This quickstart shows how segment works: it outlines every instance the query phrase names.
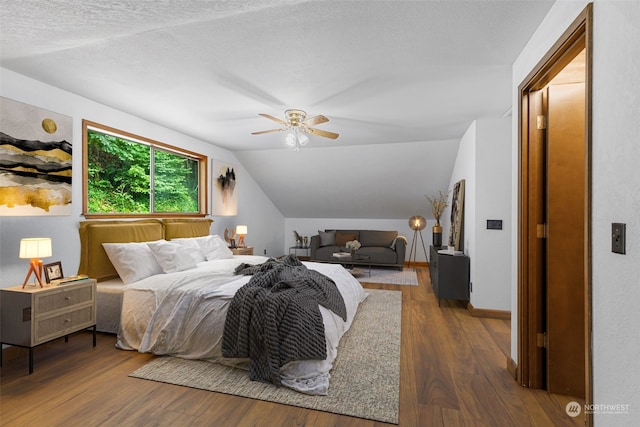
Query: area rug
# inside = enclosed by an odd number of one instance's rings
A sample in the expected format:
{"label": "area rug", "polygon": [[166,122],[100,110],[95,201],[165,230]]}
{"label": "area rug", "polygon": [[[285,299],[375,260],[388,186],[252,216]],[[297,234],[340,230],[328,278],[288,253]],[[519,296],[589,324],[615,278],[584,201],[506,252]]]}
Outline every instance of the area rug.
{"label": "area rug", "polygon": [[341,339],[332,371],[328,396],[313,396],[305,395],[283,387],[277,388],[270,384],[249,381],[247,372],[204,361],[183,359],[171,357],[158,357],[128,376],[229,394],[361,418],[397,424],[399,407],[401,305],[401,291],[367,290],[369,296],[360,306],[350,329]]}
{"label": "area rug", "polygon": [[375,283],[401,285],[411,285],[416,286],[418,283],[417,274],[413,268],[405,268],[401,271],[395,269],[371,268],[371,276],[368,275],[368,268],[366,267],[357,267],[354,275],[361,283]]}

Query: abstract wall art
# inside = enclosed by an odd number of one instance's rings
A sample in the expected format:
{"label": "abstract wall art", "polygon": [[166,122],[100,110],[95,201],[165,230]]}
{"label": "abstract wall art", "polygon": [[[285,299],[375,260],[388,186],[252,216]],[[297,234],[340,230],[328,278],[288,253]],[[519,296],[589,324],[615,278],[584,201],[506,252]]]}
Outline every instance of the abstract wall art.
{"label": "abstract wall art", "polygon": [[2,97],[0,97],[0,216],[65,215],[71,215],[72,191],[72,118],[64,115]]}
{"label": "abstract wall art", "polygon": [[212,211],[213,215],[226,216],[236,216],[238,211],[237,182],[237,167],[221,161],[216,160],[212,160]]}
{"label": "abstract wall art", "polygon": [[464,251],[464,209],[465,187],[465,180],[460,180],[454,185],[451,209],[451,223],[448,246],[454,246],[456,251]]}

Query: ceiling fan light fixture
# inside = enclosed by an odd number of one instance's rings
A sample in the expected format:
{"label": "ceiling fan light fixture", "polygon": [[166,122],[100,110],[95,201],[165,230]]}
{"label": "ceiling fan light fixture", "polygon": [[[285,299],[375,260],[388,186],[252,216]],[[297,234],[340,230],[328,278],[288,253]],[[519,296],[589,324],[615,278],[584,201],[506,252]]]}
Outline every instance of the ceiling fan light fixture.
{"label": "ceiling fan light fixture", "polygon": [[276,122],[285,127],[260,131],[252,132],[253,135],[257,135],[274,132],[283,131],[287,131],[285,139],[287,145],[293,147],[295,151],[299,151],[302,146],[306,145],[309,141],[309,137],[307,134],[315,135],[327,138],[334,139],[338,138],[339,134],[334,132],[313,128],[312,126],[328,122],[329,120],[325,115],[317,115],[307,119],[307,115],[305,111],[296,109],[290,109],[285,111],[285,115],[286,121],[265,113],[259,113],[260,116]]}
{"label": "ceiling fan light fixture", "polygon": [[286,144],[294,148],[294,151],[299,151],[301,146],[306,145],[309,141],[309,137],[297,127],[292,127],[285,137]]}

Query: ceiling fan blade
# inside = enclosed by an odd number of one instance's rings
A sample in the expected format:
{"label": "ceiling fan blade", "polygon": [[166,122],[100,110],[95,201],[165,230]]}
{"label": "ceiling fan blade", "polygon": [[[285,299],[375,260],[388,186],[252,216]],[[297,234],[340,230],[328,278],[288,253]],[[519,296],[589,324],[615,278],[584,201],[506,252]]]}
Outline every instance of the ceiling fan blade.
{"label": "ceiling fan blade", "polygon": [[272,120],[285,126],[288,126],[288,123],[284,121],[283,120],[265,113],[259,113],[259,116]]}
{"label": "ceiling fan blade", "polygon": [[328,118],[322,115],[318,115],[308,119],[303,122],[306,125],[310,126],[328,122],[329,120]]}
{"label": "ceiling fan blade", "polygon": [[253,132],[250,134],[255,135],[256,135],[268,133],[282,131],[286,130],[284,129],[270,129],[272,130],[268,130]]}
{"label": "ceiling fan blade", "polygon": [[339,138],[339,134],[337,133],[332,132],[313,128],[307,128],[304,130],[313,135],[316,135],[333,139]]}

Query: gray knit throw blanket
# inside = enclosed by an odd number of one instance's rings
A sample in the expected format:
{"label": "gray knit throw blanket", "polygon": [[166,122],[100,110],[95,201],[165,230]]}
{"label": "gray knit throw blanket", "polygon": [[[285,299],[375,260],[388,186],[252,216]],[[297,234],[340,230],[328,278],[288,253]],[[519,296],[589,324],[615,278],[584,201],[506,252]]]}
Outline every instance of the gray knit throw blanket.
{"label": "gray knit throw blanket", "polygon": [[346,320],[346,309],[344,301],[333,280],[316,271],[307,269],[295,256],[288,256],[279,260],[271,259],[262,264],[254,266],[243,264],[236,269],[236,274],[253,274],[248,283],[238,290],[229,307],[224,328],[222,347],[222,356],[232,358],[250,358],[250,379],[274,384],[280,387],[280,367],[290,361],[301,360],[325,359],[327,357],[324,325],[318,304],[331,310]]}

